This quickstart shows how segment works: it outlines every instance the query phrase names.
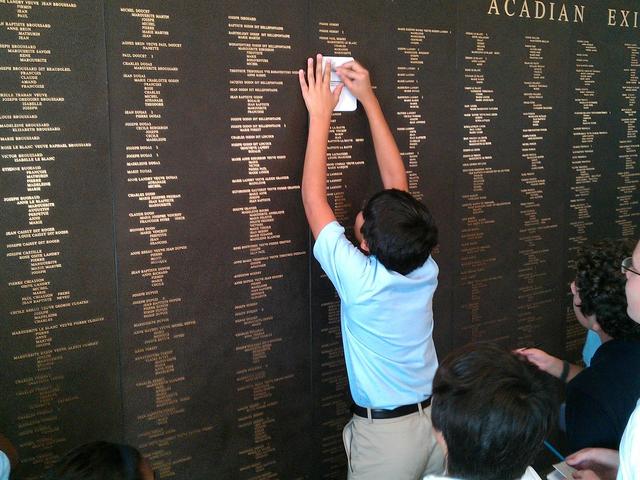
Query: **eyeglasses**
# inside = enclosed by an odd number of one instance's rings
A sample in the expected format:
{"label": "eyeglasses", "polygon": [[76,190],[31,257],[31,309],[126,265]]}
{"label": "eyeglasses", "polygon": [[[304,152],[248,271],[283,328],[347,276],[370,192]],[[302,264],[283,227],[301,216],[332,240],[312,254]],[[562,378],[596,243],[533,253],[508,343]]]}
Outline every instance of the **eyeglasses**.
{"label": "eyeglasses", "polygon": [[621,263],[621,272],[624,274],[628,271],[634,274],[639,275],[640,275],[640,272],[634,269],[632,257],[628,257],[624,259],[623,259]]}

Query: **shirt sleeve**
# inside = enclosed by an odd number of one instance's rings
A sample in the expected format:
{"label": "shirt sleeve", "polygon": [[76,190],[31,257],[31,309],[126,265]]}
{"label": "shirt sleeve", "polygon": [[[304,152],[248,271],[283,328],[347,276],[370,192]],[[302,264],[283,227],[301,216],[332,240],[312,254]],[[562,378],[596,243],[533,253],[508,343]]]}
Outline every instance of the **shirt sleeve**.
{"label": "shirt sleeve", "polygon": [[640,479],[640,401],[638,401],[636,408],[630,418],[623,435],[620,447],[620,467],[618,471],[617,480],[635,480]]}
{"label": "shirt sleeve", "polygon": [[344,229],[338,222],[334,221],[326,225],[321,231],[316,240],[313,250],[314,255],[333,284],[342,300],[348,303],[358,294],[370,265],[368,257],[364,254],[347,239],[344,233]]}

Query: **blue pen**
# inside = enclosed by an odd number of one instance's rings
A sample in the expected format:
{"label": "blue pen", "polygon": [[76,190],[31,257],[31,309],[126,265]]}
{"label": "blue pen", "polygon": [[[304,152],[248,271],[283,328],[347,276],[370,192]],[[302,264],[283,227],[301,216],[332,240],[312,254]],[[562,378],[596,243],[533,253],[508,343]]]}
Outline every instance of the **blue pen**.
{"label": "blue pen", "polygon": [[565,457],[554,447],[547,441],[545,439],[544,444],[551,452],[552,453],[562,461],[566,460],[565,459]]}

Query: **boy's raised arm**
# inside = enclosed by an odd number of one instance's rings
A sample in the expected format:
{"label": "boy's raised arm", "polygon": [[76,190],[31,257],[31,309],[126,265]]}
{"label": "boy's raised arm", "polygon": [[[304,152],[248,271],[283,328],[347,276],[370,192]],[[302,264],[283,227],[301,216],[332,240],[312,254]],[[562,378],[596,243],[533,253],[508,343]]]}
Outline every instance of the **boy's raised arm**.
{"label": "boy's raised arm", "polygon": [[302,196],[305,213],[315,239],[324,227],[329,223],[335,220],[335,216],[327,200],[326,188],[327,170],[327,146],[332,112],[338,101],[342,86],[338,86],[332,93],[330,89],[330,66],[328,62],[323,76],[322,67],[322,56],[318,53],[315,66],[312,58],[307,59],[307,68],[306,81],[304,69],[299,71],[299,78],[302,94],[309,113],[309,132],[304,164],[302,183]]}
{"label": "boy's raised arm", "polygon": [[399,190],[408,191],[408,184],[406,170],[396,143],[387,123],[378,101],[372,89],[368,71],[356,61],[350,61],[336,68],[336,72],[349,90],[356,96],[363,106],[368,118],[378,165],[382,181],[385,189],[394,188]]}

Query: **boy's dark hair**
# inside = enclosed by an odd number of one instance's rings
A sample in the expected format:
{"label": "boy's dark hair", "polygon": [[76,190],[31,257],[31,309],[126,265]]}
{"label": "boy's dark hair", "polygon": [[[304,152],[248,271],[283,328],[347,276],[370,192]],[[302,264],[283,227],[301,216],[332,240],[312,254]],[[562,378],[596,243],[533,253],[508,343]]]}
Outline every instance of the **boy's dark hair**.
{"label": "boy's dark hair", "polygon": [[143,480],[140,470],[142,457],[138,450],[128,445],[118,444],[102,441],[98,441],[79,446],[69,452],[55,464],[46,476],[46,480]]}
{"label": "boy's dark hair", "polygon": [[403,275],[407,274],[424,264],[433,249],[437,244],[438,231],[434,221],[426,206],[406,192],[395,189],[388,189],[377,193],[369,199],[363,209],[363,217],[364,221],[361,231],[366,242],[370,253],[375,256],[387,269],[395,271]]}
{"label": "boy's dark hair", "polygon": [[576,261],[576,274],[575,283],[579,293],[581,303],[579,307],[582,313],[586,316],[595,315],[597,321],[605,333],[615,339],[630,340],[640,340],[640,325],[632,320],[627,313],[627,304],[625,292],[626,277],[620,272],[620,264],[624,258],[631,256],[634,246],[627,241],[602,240],[591,245],[580,252]]}
{"label": "boy's dark hair", "polygon": [[522,476],[527,466],[531,464],[556,418],[557,412],[557,400],[551,377],[515,355],[491,344],[477,344],[464,347],[448,356],[438,368],[433,382],[432,415],[433,426],[442,433],[447,445],[447,476],[468,480],[513,480]]}

